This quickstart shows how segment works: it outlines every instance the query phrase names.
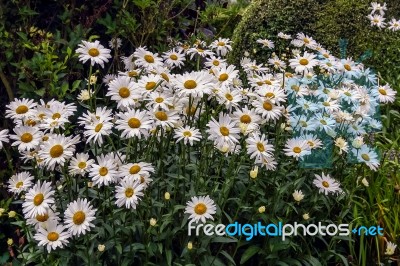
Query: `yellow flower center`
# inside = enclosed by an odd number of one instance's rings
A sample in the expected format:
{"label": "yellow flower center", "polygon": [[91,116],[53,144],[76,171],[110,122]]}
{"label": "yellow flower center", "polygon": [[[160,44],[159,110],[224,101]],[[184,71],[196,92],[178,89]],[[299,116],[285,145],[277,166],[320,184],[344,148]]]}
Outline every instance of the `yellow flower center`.
{"label": "yellow flower center", "polygon": [[307,38],[305,38],[303,39],[304,43],[309,44],[310,42],[311,41]]}
{"label": "yellow flower center", "polygon": [[204,215],[202,214],[206,213],[207,209],[206,205],[203,203],[198,203],[194,208],[194,212],[198,215]]}
{"label": "yellow flower center", "polygon": [[84,212],[82,211],[78,211],[76,212],[75,212],[73,216],[73,220],[74,224],[79,225],[81,225],[85,220],[86,216]]}
{"label": "yellow flower center", "polygon": [[300,59],[299,63],[304,66],[309,64],[309,61],[307,59],[303,58],[301,59]]}
{"label": "yellow flower center", "polygon": [[314,142],[310,141],[307,141],[307,142],[310,147],[314,147],[315,145],[314,146]]}
{"label": "yellow flower center", "polygon": [[141,123],[139,119],[135,118],[130,118],[128,121],[128,125],[132,128],[139,128],[141,125]]}
{"label": "yellow flower center", "polygon": [[348,92],[343,93],[347,96],[351,96],[351,94],[352,93]]}
{"label": "yellow flower center", "polygon": [[385,89],[380,88],[379,90],[378,90],[381,95],[387,95],[387,93]]}
{"label": "yellow flower center", "polygon": [[188,80],[184,82],[184,87],[187,89],[193,89],[197,87],[197,85],[196,81],[192,80]]}
{"label": "yellow flower center", "polygon": [[272,85],[272,82],[269,80],[265,80],[264,83],[268,85]]}
{"label": "yellow flower center", "polygon": [[199,53],[203,53],[205,51],[203,49],[199,48],[197,48],[197,50]]}
{"label": "yellow flower center", "polygon": [[170,55],[170,59],[173,60],[177,60],[178,58],[175,54],[171,54],[173,55]]}
{"label": "yellow flower center", "polygon": [[96,48],[90,48],[88,52],[90,56],[95,57],[99,56],[100,53],[98,49]]}
{"label": "yellow flower center", "polygon": [[131,188],[126,188],[125,192],[125,196],[128,198],[131,198],[134,194],[134,190]]}
{"label": "yellow flower center", "polygon": [[101,167],[99,170],[100,177],[101,176],[106,176],[108,173],[108,169],[105,167]]}
{"label": "yellow flower center", "polygon": [[133,77],[137,77],[138,76],[138,72],[136,71],[129,71],[128,74],[128,76],[132,78]]}
{"label": "yellow flower center", "polygon": [[81,161],[81,162],[78,163],[78,168],[83,169],[85,169],[87,165],[86,162]]}
{"label": "yellow flower center", "polygon": [[323,105],[327,107],[331,105],[330,104],[329,102],[323,102]]}
{"label": "yellow flower center", "polygon": [[155,117],[159,120],[161,121],[165,121],[168,120],[168,117],[166,113],[162,111],[159,111],[155,113]]}
{"label": "yellow flower center", "polygon": [[58,240],[59,238],[59,234],[56,232],[50,232],[49,234],[48,232],[47,238],[48,240],[53,242]]}
{"label": "yellow flower center", "polygon": [[259,86],[263,86],[261,85],[265,84],[261,81],[259,81],[255,83]]}
{"label": "yellow flower center", "polygon": [[271,111],[273,108],[272,104],[268,102],[264,102],[263,104],[263,108],[268,111]]}
{"label": "yellow flower center", "polygon": [[139,172],[141,169],[142,168],[138,165],[136,164],[134,165],[130,168],[129,173],[133,175],[134,174],[140,173]]}
{"label": "yellow flower center", "polygon": [[299,147],[294,147],[293,150],[293,152],[298,153],[296,154],[301,153],[302,149]]}
{"label": "yellow flower center", "polygon": [[224,126],[223,126],[221,127],[220,128],[220,133],[224,136],[228,136],[229,134],[230,133],[228,128]]}
{"label": "yellow flower center", "polygon": [[50,137],[46,135],[42,137],[42,141],[47,141],[49,138]]}
{"label": "yellow flower center", "polygon": [[130,96],[130,90],[126,87],[121,87],[119,90],[119,94],[121,98],[126,98]]}
{"label": "yellow flower center", "polygon": [[55,119],[53,120],[58,119],[62,116],[61,115],[60,113],[55,113],[52,115],[52,119]]}
{"label": "yellow flower center", "polygon": [[19,188],[23,186],[23,182],[21,181],[20,181],[15,185],[17,189],[18,188]]}
{"label": "yellow flower center", "polygon": [[162,73],[160,74],[161,76],[165,81],[169,82],[169,78],[167,74],[166,73]]}
{"label": "yellow flower center", "polygon": [[158,97],[154,100],[156,101],[154,102],[161,103],[165,100],[161,97]]}
{"label": "yellow flower center", "polygon": [[16,113],[19,114],[23,114],[27,112],[28,112],[29,109],[28,108],[26,105],[21,105],[16,108]]}
{"label": "yellow flower center", "polygon": [[300,87],[296,85],[293,85],[292,84],[291,89],[297,92],[299,91]]}
{"label": "yellow flower center", "polygon": [[41,215],[37,214],[36,216],[36,220],[40,222],[45,222],[47,221],[49,217],[47,213],[43,215]]}
{"label": "yellow flower center", "polygon": [[103,125],[104,124],[100,123],[94,128],[96,129],[94,129],[97,134],[101,129],[102,129]]}
{"label": "yellow flower center", "polygon": [[367,154],[363,154],[361,155],[362,159],[364,159],[365,161],[369,161],[370,159],[369,155]]}
{"label": "yellow flower center", "polygon": [[348,64],[344,64],[344,68],[348,71],[351,71],[351,66]]}
{"label": "yellow flower center", "polygon": [[41,193],[40,193],[36,195],[35,196],[33,200],[34,205],[37,206],[41,205],[44,200],[44,195]]}
{"label": "yellow flower center", "polygon": [[25,133],[21,135],[21,141],[25,143],[28,143],[32,141],[33,139],[33,138],[32,134],[28,133]]}
{"label": "yellow flower center", "polygon": [[320,122],[322,125],[327,125],[327,122],[325,120],[321,119]]}
{"label": "yellow flower center", "polygon": [[322,184],[325,188],[328,188],[329,187],[329,183],[327,181],[323,181]]}
{"label": "yellow flower center", "polygon": [[229,75],[225,73],[221,74],[220,73],[219,80],[221,82],[222,82],[226,81],[229,77]]}
{"label": "yellow flower center", "polygon": [[154,57],[150,55],[145,55],[144,58],[146,62],[150,63],[154,63]]}
{"label": "yellow flower center", "polygon": [[233,96],[231,94],[227,93],[228,94],[225,94],[226,99],[230,101],[234,100],[233,99]]}
{"label": "yellow flower center", "polygon": [[257,148],[260,152],[264,152],[265,150],[264,144],[260,142],[257,143]]}
{"label": "yellow flower center", "polygon": [[26,124],[29,126],[35,126],[36,125],[36,121],[31,119],[30,119],[26,121]]}
{"label": "yellow flower center", "polygon": [[55,145],[51,148],[49,153],[52,158],[56,158],[60,157],[63,153],[64,150],[62,145],[56,144],[58,145]]}
{"label": "yellow flower center", "polygon": [[189,131],[184,131],[183,134],[183,136],[187,137],[191,137],[192,135],[193,134]]}
{"label": "yellow flower center", "polygon": [[240,122],[247,124],[251,122],[252,121],[250,116],[246,114],[242,115],[240,118]]}
{"label": "yellow flower center", "polygon": [[140,182],[141,184],[145,183],[145,179],[144,176],[140,175]]}
{"label": "yellow flower center", "polygon": [[270,98],[274,98],[275,96],[275,94],[271,92],[269,92],[265,94],[265,97]]}
{"label": "yellow flower center", "polygon": [[197,107],[193,106],[189,109],[189,108],[188,106],[185,110],[185,113],[188,115],[194,115],[196,110],[196,108]]}
{"label": "yellow flower center", "polygon": [[325,53],[322,55],[326,58],[329,58],[329,54]]}
{"label": "yellow flower center", "polygon": [[150,81],[151,82],[147,82],[146,87],[145,85],[146,90],[153,90],[156,86],[156,82]]}
{"label": "yellow flower center", "polygon": [[216,45],[221,46],[225,46],[225,42],[218,42],[218,44]]}
{"label": "yellow flower center", "polygon": [[215,66],[219,66],[220,62],[217,60],[213,60],[212,64]]}

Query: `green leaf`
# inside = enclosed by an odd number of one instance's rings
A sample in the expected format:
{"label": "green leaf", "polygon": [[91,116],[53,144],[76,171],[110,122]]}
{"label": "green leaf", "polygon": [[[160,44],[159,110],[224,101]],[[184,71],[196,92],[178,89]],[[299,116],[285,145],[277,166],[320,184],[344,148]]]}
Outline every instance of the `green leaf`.
{"label": "green leaf", "polygon": [[258,246],[250,246],[244,253],[240,261],[240,264],[244,264],[246,262],[253,256],[261,250]]}
{"label": "green leaf", "polygon": [[225,250],[223,250],[219,253],[221,254],[230,262],[234,265],[236,265],[235,261],[234,260],[231,256],[232,255],[228,254]]}

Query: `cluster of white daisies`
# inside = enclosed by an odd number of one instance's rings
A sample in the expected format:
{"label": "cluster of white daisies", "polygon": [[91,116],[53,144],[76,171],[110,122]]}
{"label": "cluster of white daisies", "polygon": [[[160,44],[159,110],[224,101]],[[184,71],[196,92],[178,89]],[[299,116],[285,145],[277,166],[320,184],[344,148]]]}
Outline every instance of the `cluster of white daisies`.
{"label": "cluster of white daisies", "polygon": [[381,4],[376,2],[372,2],[370,7],[371,11],[369,15],[367,17],[370,21],[371,22],[371,26],[375,26],[381,29],[386,28],[393,31],[397,31],[400,30],[400,20],[395,19],[397,18],[393,18],[387,23],[385,22],[386,18],[384,17],[385,13],[386,10],[387,12],[387,7],[386,3]]}
{"label": "cluster of white daisies", "polygon": [[[268,139],[268,128],[280,127],[284,130],[296,132],[297,136],[287,140],[283,150],[286,155],[301,161],[314,150],[324,148],[323,141],[317,137],[320,131],[334,139],[341,152],[347,152],[351,144],[353,154],[372,169],[376,169],[379,164],[376,153],[364,144],[362,136],[371,128],[379,129],[381,124],[373,118],[377,104],[392,102],[396,93],[387,85],[381,86],[377,84],[375,75],[349,58],[337,59],[310,37],[300,33],[289,43],[295,47],[289,60],[274,54],[264,65],[245,57],[241,60],[241,67],[245,74],[247,82],[243,83],[239,76],[239,68],[226,62],[225,56],[231,49],[231,40],[220,38],[209,45],[202,41],[197,41],[192,45],[182,44],[160,55],[140,46],[132,55],[122,58],[125,70],[104,76],[102,84],[96,84],[97,79],[91,76],[88,80],[88,88],[81,91],[78,99],[91,107],[79,116],[77,123],[71,120],[77,112],[77,106],[54,100],[37,102],[27,99],[16,99],[7,106],[6,117],[12,119],[15,126],[10,134],[8,130],[0,130],[0,145],[11,140],[11,145],[16,146],[24,162],[31,162],[38,168],[48,171],[58,170],[64,177],[73,176],[89,177],[95,187],[114,186],[116,206],[135,209],[145,190],[152,181],[151,176],[155,170],[150,162],[131,162],[127,147],[119,147],[113,152],[97,154],[105,144],[111,144],[116,134],[122,140],[148,141],[155,138],[163,138],[167,132],[172,132],[176,142],[191,146],[202,145],[208,141],[225,156],[245,150],[256,166],[254,172],[260,166],[273,171],[278,166],[275,157],[277,152],[274,138]],[[17,195],[24,193],[23,211],[28,224],[34,225],[37,231],[35,238],[49,250],[65,245],[71,235],[79,236],[91,230],[97,212],[88,199],[79,198],[69,203],[62,222],[57,209],[53,186],[50,182],[37,181],[29,172],[18,172],[9,180],[9,190]],[[111,50],[104,47],[97,41],[91,42],[82,41],[76,52],[83,63],[90,61],[91,68],[98,65],[103,68],[111,57]],[[204,222],[215,214],[216,206],[209,196],[192,197],[187,204],[185,212],[189,214],[191,219]],[[340,184],[328,175],[317,175],[313,183],[325,194],[341,192]],[[102,86],[106,87],[106,96],[113,101],[110,106],[94,106],[100,96]],[[83,135],[70,134],[70,125],[79,126],[83,131]],[[274,42],[267,40],[258,40],[266,48],[273,48]],[[279,37],[285,41],[293,38],[280,32]],[[198,68],[188,73],[181,70],[190,68],[190,64]]]}

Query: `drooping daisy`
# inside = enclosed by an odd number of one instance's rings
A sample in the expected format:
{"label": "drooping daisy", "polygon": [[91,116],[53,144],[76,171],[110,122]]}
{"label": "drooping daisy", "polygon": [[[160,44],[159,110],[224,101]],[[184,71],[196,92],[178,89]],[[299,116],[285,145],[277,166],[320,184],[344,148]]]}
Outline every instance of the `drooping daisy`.
{"label": "drooping daisy", "polygon": [[190,96],[197,98],[197,97],[201,98],[205,94],[209,94],[216,82],[215,78],[212,75],[205,71],[201,71],[197,72],[187,72],[181,75],[176,75],[171,81],[176,90],[178,95],[183,96]]}
{"label": "drooping daisy", "polygon": [[320,193],[324,193],[325,195],[332,194],[340,193],[343,191],[340,187],[340,183],[334,179],[332,178],[331,178],[329,174],[325,175],[322,171],[322,174],[320,175],[315,174],[315,179],[313,180],[313,184],[318,188]]}
{"label": "drooping daisy", "polygon": [[143,137],[147,137],[149,135],[149,131],[152,127],[152,121],[147,111],[134,110],[129,108],[127,112],[117,114],[118,118],[116,122],[116,128],[122,131],[121,137],[126,138],[130,138],[135,136],[139,138]]}
{"label": "drooping daisy", "polygon": [[208,219],[214,220],[214,217],[212,215],[216,213],[216,206],[213,200],[207,195],[208,196],[198,196],[200,197],[193,196],[190,201],[187,202],[185,210],[185,213],[190,214],[189,219],[197,223],[199,220],[203,223],[205,223],[207,218]]}
{"label": "drooping daisy", "polygon": [[84,235],[92,229],[89,227],[95,227],[92,221],[96,220],[95,214],[97,210],[91,206],[90,202],[86,199],[82,199],[78,198],[76,201],[69,203],[66,210],[64,214],[65,223],[65,227],[68,228],[68,232],[75,236]]}
{"label": "drooping daisy", "polygon": [[177,140],[176,142],[183,140],[184,144],[186,145],[189,143],[192,147],[194,143],[195,142],[199,142],[202,137],[200,132],[198,129],[188,126],[184,126],[186,127],[180,127],[176,129],[175,128],[174,138],[178,139]]}
{"label": "drooping daisy", "polygon": [[317,47],[317,42],[311,37],[308,36],[303,33],[299,33],[296,35],[296,39],[293,40],[292,43],[293,44],[298,47],[306,46],[307,47],[311,49],[315,49],[316,45]]}
{"label": "drooping daisy", "polygon": [[33,182],[34,178],[28,171],[24,171],[11,176],[11,177],[9,181],[9,191],[15,194],[19,194],[23,191],[27,191],[32,185],[32,180]]}
{"label": "drooping daisy", "polygon": [[376,171],[380,164],[380,162],[378,160],[378,154],[372,149],[366,145],[364,143],[359,150],[355,149],[352,150],[353,155],[357,156],[357,160],[366,164],[371,170]]}
{"label": "drooping daisy", "polygon": [[116,49],[120,48],[122,44],[122,40],[119,38],[112,38],[108,43],[110,48],[115,49]]}
{"label": "drooping daisy", "polygon": [[119,174],[121,178],[125,179],[128,178],[134,179],[139,179],[140,181],[140,176],[147,175],[151,175],[149,174],[154,173],[155,170],[151,163],[143,162],[140,162],[136,163],[129,163],[121,166]]}
{"label": "drooping daisy", "polygon": [[46,228],[42,227],[39,227],[37,232],[34,236],[35,240],[39,241],[38,245],[41,246],[46,246],[49,253],[53,250],[56,250],[57,248],[61,248],[68,244],[69,243],[68,238],[70,237],[69,233],[65,231],[66,227],[58,223],[58,222],[54,220],[49,220],[46,225]]}
{"label": "drooping daisy", "polygon": [[97,156],[97,163],[93,163],[90,168],[89,175],[92,179],[94,187],[96,184],[99,188],[100,187],[104,185],[107,186],[112,183],[116,182],[116,180],[118,176],[117,167],[116,163],[112,160],[110,160],[104,155],[99,155],[101,156]]}
{"label": "drooping daisy", "polygon": [[255,158],[256,160],[261,161],[265,158],[266,159],[267,159],[273,156],[274,149],[273,145],[268,144],[268,142],[267,138],[264,133],[263,135],[256,134],[252,134],[251,136],[246,139],[247,147],[247,154],[249,154],[251,159]]}
{"label": "drooping daisy", "polygon": [[58,212],[55,212],[53,211],[49,208],[50,209],[46,209],[46,213],[42,215],[37,214],[37,215],[32,218],[28,217],[24,217],[26,218],[26,223],[30,225],[33,225],[37,231],[40,228],[47,228],[47,226],[48,222],[52,221],[59,222],[61,219]]}
{"label": "drooping daisy", "polygon": [[221,144],[226,143],[231,144],[234,146],[233,144],[238,143],[239,135],[237,134],[241,131],[240,130],[239,128],[235,127],[235,121],[234,121],[227,115],[225,115],[221,112],[219,115],[219,119],[218,121],[216,120],[212,117],[210,122],[207,124],[208,130],[207,128],[207,132],[210,136],[211,141],[212,140],[217,144]]}
{"label": "drooping daisy", "polygon": [[83,175],[88,172],[91,166],[94,162],[94,160],[93,159],[89,159],[89,154],[85,153],[77,153],[76,156],[71,159],[69,166],[69,173],[72,175]]}
{"label": "drooping daisy", "polygon": [[63,165],[66,161],[72,157],[75,150],[75,145],[80,137],[76,136],[73,140],[69,137],[64,137],[66,136],[56,134],[52,136],[52,138],[40,145],[39,157],[43,158],[44,162],[48,169],[53,169],[58,164]]}
{"label": "drooping daisy", "polygon": [[7,143],[9,142],[8,135],[9,131],[8,129],[4,129],[0,131],[0,149],[4,148],[3,147],[3,143]]}
{"label": "drooping daisy", "polygon": [[291,36],[282,32],[279,32],[277,35],[278,37],[284,39],[288,40],[292,38]]}
{"label": "drooping daisy", "polygon": [[111,50],[109,49],[104,48],[104,46],[100,44],[100,43],[97,39],[95,42],[91,42],[83,41],[82,39],[82,43],[78,45],[79,47],[76,51],[79,55],[79,60],[83,62],[84,63],[89,60],[91,61],[91,65],[93,66],[97,63],[98,64],[103,68],[104,68],[104,63],[108,63],[109,59],[109,58],[113,57],[110,54]]}
{"label": "drooping daisy", "polygon": [[171,68],[179,67],[177,68],[179,68],[184,65],[185,57],[184,53],[177,51],[174,49],[164,53],[162,57],[163,57],[165,64]]}
{"label": "drooping daisy", "polygon": [[275,47],[274,42],[270,40],[266,39],[259,39],[255,42],[262,44],[264,48],[265,47],[269,49],[271,49]]}
{"label": "drooping daisy", "polygon": [[136,59],[135,64],[142,67],[146,69],[150,69],[158,66],[162,66],[162,60],[158,55],[148,51],[146,47],[138,47],[134,53],[134,57],[136,57]]}
{"label": "drooping daisy", "polygon": [[319,62],[315,59],[316,55],[312,53],[304,52],[305,53],[301,56],[302,55],[296,55],[294,59],[290,59],[289,62],[290,62],[290,66],[294,69],[296,73],[307,73],[311,71],[312,71],[313,67],[317,66]]}
{"label": "drooping daisy", "polygon": [[266,170],[275,171],[276,169],[277,163],[274,157],[270,157],[266,158],[265,157],[260,160],[261,161],[256,160],[255,163],[262,166],[263,168],[264,166]]}
{"label": "drooping daisy", "polygon": [[22,203],[23,212],[26,217],[30,217],[32,218],[39,214],[40,215],[44,215],[51,204],[54,204],[54,200],[53,195],[55,192],[51,187],[51,182],[43,182],[42,184],[40,180],[33,187],[27,191],[23,205]]}
{"label": "drooping daisy", "polygon": [[287,140],[284,150],[285,151],[285,155],[294,157],[294,158],[298,159],[306,155],[312,154],[311,153],[310,148],[308,144],[307,145],[307,141],[301,138],[294,138]]}
{"label": "drooping daisy", "polygon": [[30,119],[28,118],[33,117],[36,115],[36,111],[35,107],[38,105],[31,99],[27,99],[24,98],[20,99],[16,99],[8,104],[6,107],[7,108],[5,117],[10,118],[14,120],[21,119]]}
{"label": "drooping daisy", "polygon": [[199,47],[194,47],[192,48],[191,48],[186,51],[187,55],[190,55],[190,58],[192,61],[196,54],[197,55],[201,57],[209,57],[214,55],[214,54],[211,50],[205,49],[203,49]]}
{"label": "drooping daisy", "polygon": [[133,99],[134,100],[137,93],[135,91],[135,84],[131,79],[131,78],[124,76],[118,76],[116,79],[112,80],[109,84],[109,88],[107,93],[106,96],[111,96],[111,100],[113,100],[117,102],[117,108],[124,107],[129,107],[134,105]]}
{"label": "drooping daisy", "polygon": [[217,55],[224,56],[226,56],[227,53],[232,50],[231,42],[229,39],[225,38],[219,38],[219,39],[214,41],[210,44],[210,48],[216,51]]}
{"label": "drooping daisy", "polygon": [[136,180],[132,178],[126,178],[121,181],[119,185],[117,185],[115,189],[116,193],[115,198],[116,196],[116,202],[115,202],[118,207],[121,207],[125,205],[126,208],[131,209],[136,209],[136,207],[140,199],[144,195],[142,191],[144,190],[144,186],[141,184],[139,180]]}

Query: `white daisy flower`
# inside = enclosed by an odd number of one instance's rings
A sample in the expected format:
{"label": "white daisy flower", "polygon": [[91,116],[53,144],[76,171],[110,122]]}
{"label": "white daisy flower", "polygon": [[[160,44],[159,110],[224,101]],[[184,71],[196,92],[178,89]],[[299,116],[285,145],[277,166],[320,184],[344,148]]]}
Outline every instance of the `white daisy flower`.
{"label": "white daisy flower", "polygon": [[6,107],[7,108],[6,113],[6,118],[10,118],[14,120],[21,119],[30,119],[28,118],[33,117],[36,115],[36,111],[35,107],[37,106],[37,103],[34,103],[34,100],[31,100],[23,98],[21,99],[16,99],[8,104]]}
{"label": "white daisy flower", "polygon": [[231,41],[227,38],[221,38],[221,37],[217,40],[213,41],[210,45],[210,47],[211,49],[216,51],[217,55],[224,56],[226,56],[227,53],[232,50]]}
{"label": "white daisy flower", "polygon": [[256,160],[261,161],[265,158],[266,159],[267,159],[273,156],[274,149],[273,145],[268,144],[268,142],[267,138],[264,133],[261,135],[257,134],[252,134],[252,136],[247,138],[246,140],[247,146],[247,154],[249,154],[251,159],[255,158]]}
{"label": "white daisy flower", "polygon": [[284,150],[285,151],[285,155],[295,157],[293,158],[299,159],[297,158],[302,158],[303,156],[311,154],[310,148],[308,144],[307,145],[307,141],[301,138],[293,138],[288,140],[287,139]]}
{"label": "white daisy flower", "polygon": [[184,144],[186,145],[189,143],[192,147],[194,143],[195,142],[199,142],[202,137],[202,136],[199,130],[195,128],[188,126],[184,126],[186,127],[180,127],[176,129],[175,128],[174,137],[178,140],[175,142],[179,143],[178,142],[183,140]]}
{"label": "white daisy flower", "polygon": [[258,99],[253,101],[252,104],[255,108],[255,111],[260,115],[267,121],[276,120],[282,115],[282,111],[283,109],[282,107],[272,103],[272,101],[268,100],[264,100],[260,98]]}
{"label": "white daisy flower", "polygon": [[234,144],[238,143],[240,129],[235,127],[235,122],[227,115],[220,113],[219,116],[219,120],[217,121],[212,117],[210,122],[206,125],[208,126],[207,132],[210,136],[210,139],[214,141],[217,145],[220,144],[226,143],[230,146],[235,146]]}
{"label": "white daisy flower", "polygon": [[91,206],[90,202],[86,199],[80,199],[80,198],[75,201],[68,204],[67,208],[64,214],[65,227],[68,228],[68,232],[75,236],[84,235],[92,229],[89,227],[95,227],[92,221],[96,220],[95,214],[97,210]]}
{"label": "white daisy flower", "polygon": [[51,204],[54,204],[54,200],[53,195],[55,192],[51,187],[51,182],[43,182],[42,184],[40,180],[33,187],[26,192],[24,203],[22,204],[24,216],[32,218],[39,214],[40,215],[44,215]]}
{"label": "white daisy flower", "polygon": [[92,142],[102,146],[103,142],[103,136],[109,136],[112,132],[113,125],[112,123],[105,120],[101,117],[100,118],[95,120],[92,124],[89,124],[85,125],[85,129],[84,133],[85,137],[87,137],[86,143]]}
{"label": "white daisy flower", "polygon": [[22,192],[22,191],[26,191],[32,186],[34,178],[29,172],[25,171],[12,175],[9,181],[9,183],[8,190],[14,194],[18,194]]}
{"label": "white daisy flower", "polygon": [[169,91],[165,91],[163,92],[151,92],[148,94],[146,100],[149,102],[145,105],[148,109],[149,110],[153,109],[151,110],[155,111],[159,109],[165,110],[169,110],[169,106],[171,106],[173,102],[173,95],[168,92]]}
{"label": "white daisy flower", "polygon": [[254,162],[262,167],[265,167],[266,170],[275,171],[276,169],[277,163],[274,157],[263,157],[262,160],[257,160]]}
{"label": "white daisy flower", "polygon": [[146,69],[150,69],[158,66],[162,66],[162,60],[158,55],[151,52],[146,49],[146,47],[138,47],[134,53],[134,57],[136,58],[135,63],[138,66],[142,67]]}
{"label": "white daisy flower", "polygon": [[38,228],[37,232],[34,236],[35,240],[39,241],[38,245],[41,246],[47,246],[47,250],[49,253],[53,250],[56,250],[57,248],[61,248],[68,244],[69,243],[68,238],[70,237],[69,233],[64,231],[65,230],[65,226],[58,224],[58,222],[54,220],[52,220],[47,222],[47,224],[46,228],[40,227]]}
{"label": "white daisy flower", "polygon": [[292,45],[293,44],[298,47],[306,46],[307,47],[311,49],[316,49],[314,48],[318,45],[316,41],[312,38],[308,36],[303,33],[299,33],[296,35],[296,39],[292,41]]}
{"label": "white daisy flower", "polygon": [[46,209],[46,213],[41,215],[37,214],[36,216],[32,218],[28,217],[24,217],[26,218],[26,223],[29,225],[33,225],[37,231],[40,228],[47,228],[47,224],[51,221],[58,222],[62,219],[59,216],[60,213],[56,212],[54,212],[49,208],[50,209]]}
{"label": "white daisy flower", "polygon": [[143,176],[149,175],[155,171],[155,170],[151,163],[143,162],[139,162],[137,163],[129,163],[121,166],[119,170],[120,170],[119,176],[123,178],[123,179],[130,178],[134,180],[140,180],[140,177]]}
{"label": "white daisy flower", "polygon": [[149,134],[149,131],[152,127],[152,121],[150,118],[149,114],[145,109],[144,111],[127,109],[129,111],[122,113],[117,113],[118,118],[116,121],[116,128],[122,131],[121,137],[126,138],[130,138],[135,136],[139,138],[144,137],[146,138]]}
{"label": "white daisy flower", "polygon": [[360,149],[353,149],[352,152],[354,156],[356,156],[358,161],[361,162],[365,163],[371,170],[376,171],[380,164],[380,162],[378,160],[378,154],[372,149],[366,145],[362,145]]}
{"label": "white daisy flower", "polygon": [[209,68],[221,67],[226,65],[226,59],[223,59],[219,57],[214,56],[210,56],[212,57],[206,58],[206,63],[205,61],[204,65]]}
{"label": "white daisy flower", "polygon": [[275,46],[273,41],[266,39],[259,39],[255,42],[262,44],[263,46],[264,47],[265,47],[269,49],[273,49]]}
{"label": "white daisy flower", "polygon": [[95,42],[91,42],[83,41],[82,39],[82,44],[77,45],[80,47],[75,52],[79,54],[79,61],[83,62],[84,63],[89,60],[91,61],[91,65],[93,66],[97,63],[98,64],[103,68],[104,68],[104,63],[108,63],[109,59],[113,56],[110,55],[111,50],[109,49],[104,48],[104,46],[100,44],[100,42],[96,40]]}
{"label": "white daisy flower", "polygon": [[150,94],[151,92],[156,91],[162,91],[163,86],[160,85],[165,82],[163,78],[158,75],[154,74],[148,74],[150,75],[143,76],[138,80],[137,87],[141,95],[146,96]]}
{"label": "white daisy flower", "polygon": [[119,38],[112,38],[108,43],[110,48],[115,49],[116,49],[120,48],[122,44],[122,40]]}
{"label": "white daisy flower", "polygon": [[299,202],[304,199],[304,195],[302,191],[300,190],[295,190],[292,194],[293,197],[296,202]]}
{"label": "white daisy flower", "polygon": [[93,182],[94,187],[96,184],[99,188],[100,187],[104,185],[107,186],[112,183],[116,182],[118,175],[117,169],[117,165],[114,160],[110,160],[104,155],[99,155],[101,156],[97,156],[97,164],[95,163],[92,164],[89,173],[89,177],[91,177]]}
{"label": "white daisy flower", "polygon": [[142,191],[144,190],[144,186],[141,184],[139,180],[135,180],[131,178],[125,178],[125,179],[121,181],[119,185],[117,185],[115,189],[116,193],[115,198],[116,196],[116,202],[115,202],[118,207],[121,207],[125,205],[126,208],[131,209],[136,209],[136,207],[141,197],[145,196],[144,195]]}
{"label": "white daisy flower", "polygon": [[199,55],[201,57],[209,57],[214,55],[214,54],[211,50],[203,49],[199,47],[195,47],[188,49],[186,52],[187,55],[190,55],[190,58],[192,61],[195,55]]}
{"label": "white daisy flower", "polygon": [[157,111],[152,113],[153,116],[152,116],[154,123],[155,126],[160,126],[165,129],[166,128],[174,128],[176,124],[180,121],[180,118],[177,111]]}
{"label": "white daisy flower", "polygon": [[312,53],[304,52],[305,53],[301,56],[302,55],[296,55],[294,59],[290,59],[289,62],[290,62],[290,66],[294,69],[296,73],[302,74],[303,73],[307,73],[313,70],[313,66],[314,67],[318,65],[318,60],[315,59],[316,55]]}
{"label": "white daisy flower", "polygon": [[217,99],[219,103],[225,106],[226,110],[231,111],[233,107],[234,108],[237,108],[242,101],[242,96],[238,90],[227,86],[223,86],[219,91],[217,95],[219,95]]}
{"label": "white daisy flower", "polygon": [[371,2],[371,6],[368,8],[371,9],[371,13],[379,12],[381,16],[382,14],[382,17],[387,9],[386,3],[383,3],[383,5],[380,3],[375,2]]}
{"label": "white daisy flower", "polygon": [[391,88],[387,83],[386,85],[380,86],[375,89],[372,90],[372,95],[376,97],[378,97],[380,103],[385,103],[383,104],[389,103],[393,103],[395,99],[397,92]]}
{"label": "white daisy flower", "polygon": [[333,194],[340,193],[343,191],[340,187],[340,183],[334,179],[329,176],[329,174],[326,175],[322,172],[321,176],[316,174],[315,175],[315,179],[313,180],[313,184],[318,188],[320,193],[325,193],[323,194],[328,195],[329,193]]}
{"label": "white daisy flower", "polygon": [[283,32],[279,32],[277,36],[280,38],[285,39],[287,40],[292,38],[291,35],[285,34]]}
{"label": "white daisy flower", "polygon": [[386,26],[385,19],[382,15],[374,14],[370,14],[366,17],[370,20],[371,24],[371,26],[377,26],[379,28],[385,28]]}
{"label": "white daisy flower", "polygon": [[108,92],[107,92],[106,96],[111,96],[111,100],[113,100],[117,102],[117,108],[124,107],[129,107],[134,105],[134,100],[136,96],[137,98],[137,94],[135,90],[136,86],[134,82],[129,77],[123,76],[119,76],[113,80],[108,84],[109,86]]}
{"label": "white daisy flower", "polygon": [[169,51],[164,53],[162,57],[163,57],[165,64],[172,69],[173,68],[177,67],[179,68],[182,66],[184,66],[185,57],[184,53],[177,51],[176,51],[174,47],[173,49]]}
{"label": "white daisy flower", "polygon": [[394,254],[397,246],[396,244],[389,241],[388,240],[387,245],[385,252],[385,256],[386,255],[390,256]]}
{"label": "white daisy flower", "polygon": [[179,96],[190,96],[197,98],[201,98],[205,94],[209,94],[216,82],[214,77],[206,71],[200,71],[198,72],[187,72],[181,75],[176,75],[171,81],[175,88]]}
{"label": "white daisy flower", "polygon": [[27,126],[23,126],[19,127],[15,127],[14,129],[15,135],[10,135],[10,139],[16,140],[12,143],[12,146],[18,146],[18,150],[21,151],[27,150],[31,150],[35,148],[39,145],[42,136],[42,132],[38,130],[38,128]]}
{"label": "white daisy flower", "polygon": [[56,165],[62,165],[68,160],[72,157],[75,150],[75,144],[78,142],[79,136],[77,136],[73,139],[66,137],[62,135],[55,134],[46,142],[40,145],[39,156],[41,158],[43,158],[44,162],[48,169],[53,170]]}
{"label": "white daisy flower", "polygon": [[4,148],[3,147],[3,143],[8,143],[9,141],[9,134],[8,136],[9,131],[8,129],[4,129],[0,131],[0,149]]}
{"label": "white daisy flower", "polygon": [[72,175],[80,175],[82,176],[86,174],[89,170],[94,161],[93,159],[89,159],[89,154],[85,153],[77,153],[76,156],[71,159],[69,166],[69,173]]}
{"label": "white daisy flower", "polygon": [[203,223],[205,223],[207,218],[208,219],[214,220],[214,217],[212,215],[216,213],[216,206],[213,200],[207,195],[208,196],[198,196],[200,197],[193,196],[190,201],[187,202],[185,210],[185,213],[190,214],[189,219],[197,223],[199,220]]}
{"label": "white daisy flower", "polygon": [[390,22],[387,24],[389,25],[388,29],[393,31],[397,31],[400,30],[400,20],[396,20],[395,18],[392,18]]}
{"label": "white daisy flower", "polygon": [[236,70],[234,65],[231,65],[227,66],[223,66],[216,68],[213,69],[213,72],[220,85],[232,85],[233,80],[238,76],[239,70]]}

